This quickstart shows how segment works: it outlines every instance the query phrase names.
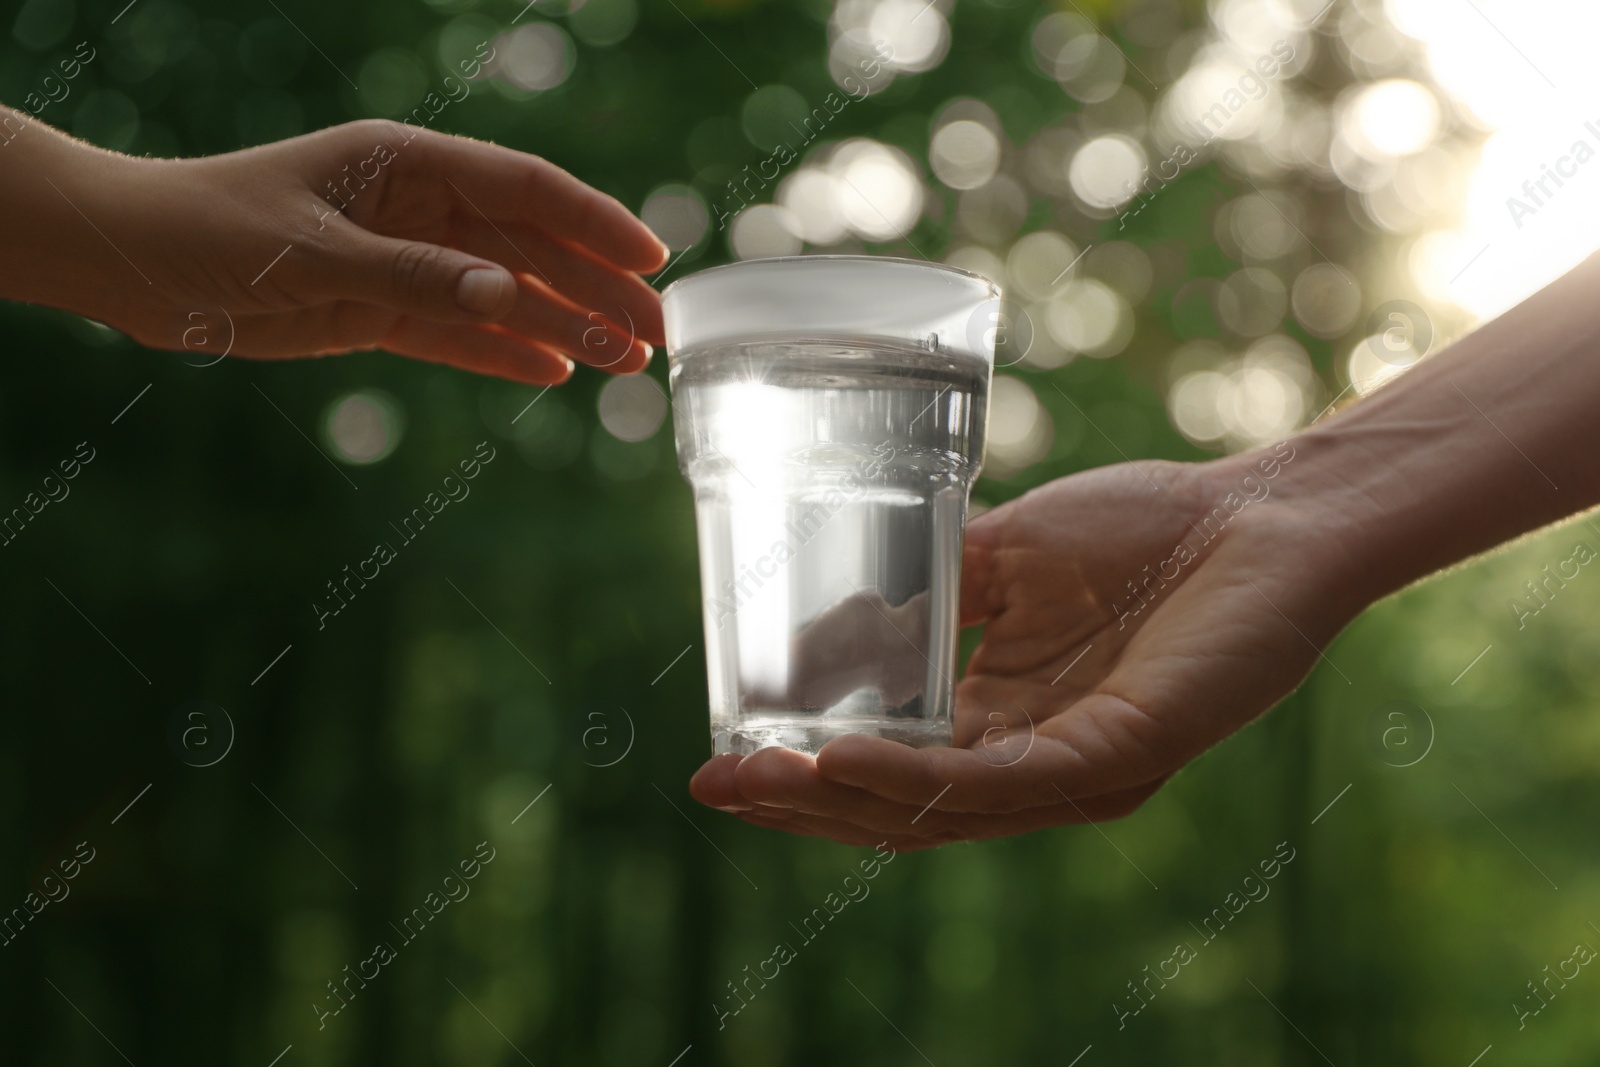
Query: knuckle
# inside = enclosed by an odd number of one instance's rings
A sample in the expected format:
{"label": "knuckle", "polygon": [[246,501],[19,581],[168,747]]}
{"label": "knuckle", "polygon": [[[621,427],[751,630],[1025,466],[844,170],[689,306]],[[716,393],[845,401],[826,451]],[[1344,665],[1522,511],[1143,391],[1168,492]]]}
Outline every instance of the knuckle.
{"label": "knuckle", "polygon": [[442,268],[444,251],[439,247],[419,242],[411,242],[401,247],[394,257],[391,269],[391,285],[397,294],[410,299],[419,299],[428,294],[430,280],[436,277]]}
{"label": "knuckle", "polygon": [[378,133],[385,132],[388,125],[385,120],[374,118],[365,118],[348,122],[341,125],[340,129],[363,141]]}
{"label": "knuckle", "polygon": [[364,118],[343,123],[327,131],[341,151],[347,150],[370,149],[375,142],[392,139],[394,123],[388,120],[373,118]]}

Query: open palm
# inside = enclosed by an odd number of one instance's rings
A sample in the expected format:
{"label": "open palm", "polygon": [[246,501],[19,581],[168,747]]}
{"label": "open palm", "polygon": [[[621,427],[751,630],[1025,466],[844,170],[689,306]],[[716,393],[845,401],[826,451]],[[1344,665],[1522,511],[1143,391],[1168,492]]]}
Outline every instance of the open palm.
{"label": "open palm", "polygon": [[755,823],[857,844],[889,842],[900,849],[1014,834],[1057,824],[1114,818],[1133,811],[1183,764],[1272,706],[1304,678],[1325,643],[1360,609],[1337,578],[1340,553],[1271,494],[1270,482],[1250,462],[1230,460],[1206,465],[1143,463],[1109,467],[1059,480],[977,518],[969,527],[963,571],[962,622],[987,626],[958,689],[954,748],[915,749],[866,735],[835,739],[813,759],[782,749],[712,759],[690,786],[698,799]]}

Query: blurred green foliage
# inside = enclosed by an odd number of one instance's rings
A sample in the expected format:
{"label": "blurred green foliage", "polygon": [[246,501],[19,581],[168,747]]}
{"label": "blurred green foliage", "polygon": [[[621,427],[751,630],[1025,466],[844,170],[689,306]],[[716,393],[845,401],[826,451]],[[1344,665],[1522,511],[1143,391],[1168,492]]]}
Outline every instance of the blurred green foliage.
{"label": "blurred green foliage", "polygon": [[[1578,849],[1597,802],[1599,652],[1587,579],[1519,631],[1507,600],[1591,529],[1553,531],[1371,610],[1338,642],[1306,686],[1270,717],[1197,761],[1129,821],[901,857],[723,1031],[712,1005],[864,858],[860,850],[761,831],[692,804],[684,783],[708,752],[692,507],[665,427],[641,443],[620,443],[598,423],[593,372],[532,403],[539,391],[374,354],[272,366],[150,352],[71,316],[9,306],[0,311],[0,502],[9,509],[82,440],[97,451],[70,491],[1,551],[0,908],[16,907],[81,840],[98,851],[70,891],[0,949],[0,1061],[45,1064],[748,1064],[1389,1063],[1462,1067],[1492,1042],[1491,1063],[1591,1064],[1600,1045],[1599,979],[1584,975],[1519,1033],[1512,1004],[1580,939],[1598,942],[1595,862]],[[158,155],[216,153],[402,107],[523,8],[496,0],[221,3],[141,0],[117,18],[123,0],[27,0],[1,20],[0,98],[15,104],[80,39],[102,51],[48,119],[107,147]],[[706,198],[760,150],[737,137],[749,85],[787,84],[809,101],[827,92],[828,4],[592,0],[570,15],[541,2],[523,20],[564,27],[572,74],[555,90],[477,90],[442,115],[439,126],[543,154],[635,207],[663,182],[693,183]],[[1122,356],[1012,372],[1033,385],[1055,428],[1048,456],[977,494],[991,505],[1047,479],[1129,457],[1202,458],[1167,422],[1163,374],[1175,344],[1224,332],[1206,306],[1186,320],[1182,286],[1238,269],[1213,238],[1214,212],[1242,183],[1210,163],[1192,170],[1136,222],[1131,239],[1163,265]],[[1028,34],[1048,8],[1028,0],[958,3],[946,60],[843,112],[830,136],[871,136],[927,164],[930,117],[954,97],[986,100],[1017,144],[1080,107],[1032,65]],[[462,500],[320,631],[309,603],[482,440],[498,452]],[[1125,1029],[1113,1007],[1284,841],[1298,856],[1247,910]],[[329,990],[485,840],[497,859],[323,1029]],[[333,462],[323,420],[340,397],[374,388],[397,398],[405,429],[394,454],[371,467]],[[1335,186],[1286,183],[1326,253],[1378,276],[1385,251]],[[212,767],[185,764],[183,706],[198,699],[226,709],[237,737]],[[929,183],[934,204],[907,238],[871,250],[941,256],[951,244],[954,195]],[[1035,196],[1019,231],[1053,226],[1081,243],[1116,237],[1114,224]],[[671,276],[730,257],[716,233],[685,254]],[[1339,387],[1332,346],[1292,327],[1330,387]],[[1109,30],[1152,74],[1166,74],[1112,23]],[[1180,4],[1171,17],[1196,27],[1204,13]]]}

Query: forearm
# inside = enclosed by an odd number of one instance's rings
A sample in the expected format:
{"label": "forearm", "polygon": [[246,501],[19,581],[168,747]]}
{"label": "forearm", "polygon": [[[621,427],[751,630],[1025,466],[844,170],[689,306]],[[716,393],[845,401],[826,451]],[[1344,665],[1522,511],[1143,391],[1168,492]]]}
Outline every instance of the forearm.
{"label": "forearm", "polygon": [[[101,298],[113,285],[144,284],[136,267],[122,259],[111,237],[121,221],[110,193],[116,186],[115,172],[130,160],[73,139],[22,112],[0,106],[0,241],[0,299],[48,305],[99,317],[103,310]],[[120,266],[128,277],[115,280],[110,272]]]}
{"label": "forearm", "polygon": [[1297,456],[1274,486],[1274,497],[1332,535],[1341,559],[1330,561],[1364,602],[1374,601],[1428,574],[1600,503],[1600,417],[1600,259],[1599,255],[1367,399],[1292,439]]}

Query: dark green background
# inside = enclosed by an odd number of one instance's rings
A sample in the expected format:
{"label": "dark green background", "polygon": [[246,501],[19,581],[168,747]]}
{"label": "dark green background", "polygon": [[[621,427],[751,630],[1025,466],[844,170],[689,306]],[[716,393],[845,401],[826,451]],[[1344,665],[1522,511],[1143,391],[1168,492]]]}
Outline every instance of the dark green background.
{"label": "dark green background", "polygon": [[[0,956],[0,1063],[239,1064],[359,1064],[598,1064],[637,1067],[702,1064],[1063,1064],[1149,1064],[1469,1063],[1590,1064],[1600,1046],[1600,979],[1585,972],[1520,1033],[1511,1004],[1581,939],[1600,944],[1594,841],[1600,659],[1589,576],[1519,632],[1507,600],[1592,530],[1556,531],[1375,608],[1338,641],[1305,687],[1268,718],[1199,760],[1128,821],[900,857],[723,1033],[711,1004],[851,872],[865,851],[758,830],[693,804],[684,785],[708,751],[691,499],[675,468],[669,426],[639,445],[615,442],[594,415],[600,375],[584,370],[511,426],[536,391],[376,354],[280,365],[228,361],[203,369],[55,312],[0,308],[0,508],[12,507],[82,440],[98,451],[61,501],[0,552],[0,908],[11,909],[83,840],[97,858]],[[267,2],[145,0],[109,29],[120,3],[29,0],[0,47],[0,99],[16,105],[54,61],[88,38],[102,54],[49,119],[89,139],[142,154],[215,153],[372,113]],[[633,34],[608,49],[577,45],[575,73],[558,91],[516,102],[484,90],[445,111],[440,126],[544,154],[636,208],[660,182],[697,180],[715,197],[718,161],[696,174],[685,147],[700,128],[736,168],[763,153],[717,141],[750,88],[701,30],[761,85],[787,81],[809,99],[826,91],[827,4],[645,2]],[[1221,333],[1208,313],[1174,322],[1177,286],[1237,269],[1213,243],[1212,212],[1243,185],[1211,164],[1194,170],[1137,220],[1132,239],[1186,266],[1143,301],[1128,352],[1047,372],[1022,369],[1056,424],[1051,455],[1011,480],[982,482],[976,497],[992,505],[1050,478],[1130,457],[1203,458],[1168,425],[1162,402],[1163,362],[1180,338]],[[1078,106],[1030,65],[1028,33],[1048,6],[961,0],[946,61],[843,113],[829,136],[871,135],[927,160],[928,117],[958,94],[989,99],[1016,144]],[[431,8],[414,0],[280,5],[347,72],[381,46],[412,50],[436,78],[439,29],[471,5]],[[308,604],[482,440],[499,456],[429,530],[320,633]],[[454,904],[321,1033],[311,1004],[483,840],[498,850],[465,902]],[[1112,1005],[1285,840],[1296,860],[1146,1011],[1119,1031]],[[405,436],[389,460],[338,474],[307,442],[339,396],[377,386],[400,401]],[[1327,254],[1377,271],[1392,250],[1354,219],[1341,189],[1287,180]],[[216,766],[188,767],[168,735],[177,709],[194,699],[226,708],[238,736]],[[1037,197],[1024,230],[1049,225],[1089,242],[1114,228]],[[1335,394],[1347,346],[1302,337]],[[951,233],[931,216],[912,235],[923,252],[943,255]],[[720,237],[689,254],[671,276],[729,258]],[[471,12],[504,26],[523,5],[485,0]],[[1094,430],[1047,382],[1059,384],[1111,439]]]}

